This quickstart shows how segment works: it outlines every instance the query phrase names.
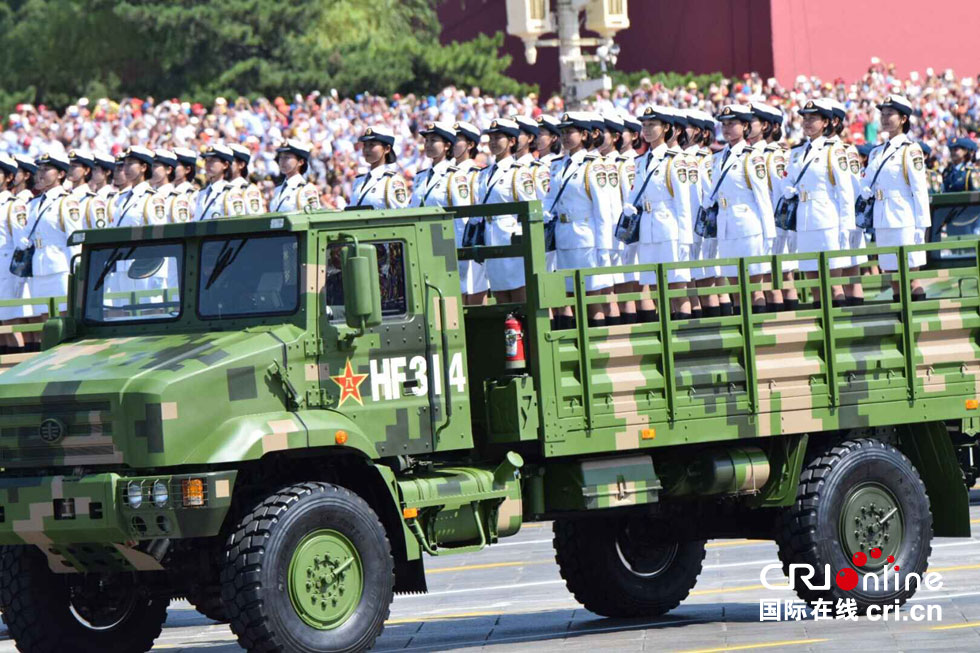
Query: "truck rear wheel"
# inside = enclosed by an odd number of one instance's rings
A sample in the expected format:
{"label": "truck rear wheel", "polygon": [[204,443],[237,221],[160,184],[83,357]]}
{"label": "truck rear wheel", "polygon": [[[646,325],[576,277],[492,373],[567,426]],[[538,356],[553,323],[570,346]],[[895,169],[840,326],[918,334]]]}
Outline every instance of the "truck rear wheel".
{"label": "truck rear wheel", "polygon": [[350,490],[327,483],[309,482],[288,487],[265,499],[241,519],[227,542],[222,573],[222,595],[231,627],[241,646],[249,651],[361,651],[370,647],[382,631],[393,598],[394,564],[385,530],[370,506]]}
{"label": "truck rear wheel", "polygon": [[160,633],[166,618],[169,599],[148,595],[134,574],[103,575],[99,577],[74,574],[55,574],[49,570],[45,556],[33,546],[9,546],[0,551],[0,602],[4,606],[3,619],[19,650],[28,653],[59,653],[68,649],[84,653],[101,653],[105,651],[141,653],[149,650]]}
{"label": "truck rear wheel", "polygon": [[[777,540],[780,559],[788,576],[790,563],[808,564],[816,571],[813,585],[824,585],[824,567],[829,564],[832,577],[829,589],[814,589],[799,580],[794,589],[800,598],[810,603],[820,600],[854,599],[862,614],[871,605],[902,604],[915,593],[919,585],[913,579],[907,590],[905,580],[910,573],[925,574],[931,549],[932,523],[929,500],[919,474],[908,458],[893,446],[874,439],[859,439],[842,442],[811,461],[802,471],[795,505],[784,512]],[[872,580],[864,581],[868,573],[878,576],[878,589]],[[896,589],[895,576],[900,572],[901,581]],[[857,586],[846,590],[856,578]],[[888,585],[883,579],[887,568]]]}
{"label": "truck rear wheel", "polygon": [[199,613],[207,618],[220,623],[228,623],[228,618],[221,595],[221,586],[217,583],[211,583],[199,586],[186,593],[186,599]]}
{"label": "truck rear wheel", "polygon": [[687,596],[696,583],[705,555],[705,541],[679,541],[671,538],[669,524],[638,515],[572,520],[556,520],[553,527],[556,559],[567,588],[584,607],[597,614],[608,617],[649,617],[662,615],[678,606]]}

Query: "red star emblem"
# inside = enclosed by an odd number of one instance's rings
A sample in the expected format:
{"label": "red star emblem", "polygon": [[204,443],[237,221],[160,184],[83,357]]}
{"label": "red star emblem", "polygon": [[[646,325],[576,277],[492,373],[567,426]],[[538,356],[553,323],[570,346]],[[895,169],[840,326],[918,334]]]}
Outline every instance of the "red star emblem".
{"label": "red star emblem", "polygon": [[361,394],[359,388],[360,384],[367,378],[368,374],[355,374],[352,368],[350,358],[346,363],[344,374],[330,377],[340,387],[341,393],[338,403],[338,407],[342,406],[347,399],[351,398],[361,405],[363,405]]}

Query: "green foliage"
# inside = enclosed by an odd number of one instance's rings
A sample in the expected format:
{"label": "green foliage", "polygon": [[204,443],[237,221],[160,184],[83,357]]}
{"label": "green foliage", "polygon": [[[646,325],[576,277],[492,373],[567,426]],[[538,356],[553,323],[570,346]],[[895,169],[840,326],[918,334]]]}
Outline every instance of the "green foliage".
{"label": "green foliage", "polygon": [[486,93],[503,94],[528,90],[504,74],[511,58],[499,55],[503,35],[483,36],[466,43],[439,44],[440,27],[432,0],[213,0],[0,0],[0,111],[21,100],[61,107],[84,95],[180,97],[209,103],[216,95],[276,96],[334,87],[345,96],[367,91],[387,95],[397,92],[434,93],[449,84],[481,87]]}

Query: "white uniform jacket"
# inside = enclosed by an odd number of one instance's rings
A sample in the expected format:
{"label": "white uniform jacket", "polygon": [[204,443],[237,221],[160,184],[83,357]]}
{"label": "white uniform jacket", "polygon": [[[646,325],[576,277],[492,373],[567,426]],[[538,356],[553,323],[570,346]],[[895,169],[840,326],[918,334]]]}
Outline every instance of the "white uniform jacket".
{"label": "white uniform jacket", "polygon": [[[874,207],[874,228],[881,229],[912,227],[923,229],[931,226],[927,179],[925,173],[924,156],[920,146],[912,141],[904,134],[900,134],[871,151],[864,180],[863,194],[871,193],[877,198]],[[877,178],[872,188],[871,183],[877,173]]]}
{"label": "white uniform jacket", "polygon": [[364,206],[376,209],[395,209],[408,207],[410,197],[407,184],[394,165],[381,165],[358,177],[355,181],[350,200],[350,206]]}
{"label": "white uniform jacket", "polygon": [[732,240],[761,234],[767,240],[775,238],[775,226],[771,197],[768,186],[768,175],[764,156],[741,141],[734,148],[727,146],[714,156],[711,175],[713,186],[709,197],[714,196],[718,202],[718,240]]}

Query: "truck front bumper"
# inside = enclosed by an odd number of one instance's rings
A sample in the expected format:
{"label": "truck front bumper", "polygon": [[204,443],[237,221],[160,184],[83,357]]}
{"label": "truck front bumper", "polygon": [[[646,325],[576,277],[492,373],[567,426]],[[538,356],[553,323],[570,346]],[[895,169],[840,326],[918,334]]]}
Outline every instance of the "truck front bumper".
{"label": "truck front bumper", "polygon": [[0,477],[0,545],[30,544],[45,548],[68,549],[77,544],[96,544],[131,543],[150,539],[201,537],[217,535],[231,502],[232,489],[237,475],[235,470],[174,475],[124,476],[114,473],[102,473],[80,476]]}

